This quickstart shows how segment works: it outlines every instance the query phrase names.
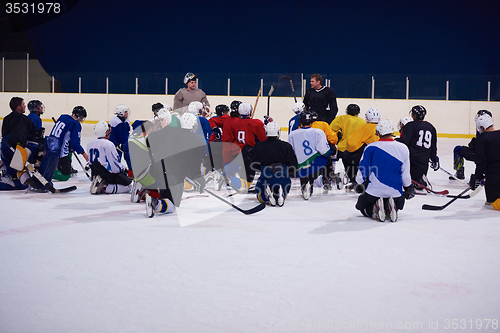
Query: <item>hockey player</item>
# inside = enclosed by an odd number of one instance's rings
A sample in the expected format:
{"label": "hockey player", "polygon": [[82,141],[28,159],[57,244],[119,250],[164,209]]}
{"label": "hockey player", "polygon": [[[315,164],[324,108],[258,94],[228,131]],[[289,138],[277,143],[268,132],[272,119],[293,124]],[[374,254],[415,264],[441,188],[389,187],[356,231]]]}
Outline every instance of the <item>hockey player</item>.
{"label": "hockey player", "polygon": [[486,203],[491,205],[495,210],[500,210],[500,150],[497,148],[500,141],[500,131],[494,129],[494,125],[492,117],[485,112],[476,119],[476,127],[479,134],[476,139],[475,146],[475,160],[476,168],[474,174],[471,175],[469,184],[474,191],[484,180],[486,199]]}
{"label": "hockey player", "polygon": [[298,163],[298,168],[296,176],[300,178],[302,195],[305,200],[309,199],[313,192],[313,181],[321,174],[330,174],[332,165],[331,158],[331,151],[327,141],[325,133],[319,129],[310,127],[314,121],[313,116],[309,111],[305,111],[300,114],[300,128],[290,133],[288,137],[288,141],[292,146],[296,155]]}
{"label": "hockey player", "polygon": [[[474,161],[475,153],[475,142],[476,138],[474,136],[471,140],[467,146],[456,146],[453,151],[453,167],[455,171],[456,169],[455,177],[450,176],[449,179],[452,180],[456,178],[461,180],[465,179],[465,174],[464,159],[470,161]],[[492,116],[491,112],[487,110],[479,110],[475,117],[475,121],[477,121],[478,117],[484,114],[488,114],[491,118]],[[476,136],[480,133],[476,132]]]}
{"label": "hockey player", "polygon": [[87,145],[87,150],[89,153],[89,164],[92,171],[92,182],[90,188],[90,194],[102,194],[129,193],[132,187],[131,180],[127,175],[127,169],[119,162],[118,155],[116,148],[112,142],[108,140],[111,130],[109,124],[101,119],[94,127],[94,134],[98,137]]}
{"label": "hockey player", "polygon": [[[439,159],[437,155],[437,133],[435,127],[430,123],[424,120],[427,112],[425,108],[420,105],[415,105],[410,111],[413,121],[406,124],[399,140],[408,146],[410,153],[410,158],[411,166],[410,170],[413,181],[430,189],[432,187],[427,178],[427,174],[429,166],[429,162],[431,162],[431,168],[436,172],[439,168]],[[416,185],[416,190],[423,191],[422,186]]]}
{"label": "hockey player", "polygon": [[30,154],[39,147],[35,142],[29,143],[35,140],[36,134],[35,124],[25,115],[26,106],[24,100],[19,97],[13,97],[10,101],[9,105],[12,111],[3,119],[2,126],[1,158],[6,168],[7,176],[3,177],[0,183],[0,189],[7,190],[28,188],[26,184],[30,177],[30,173],[25,169],[26,162],[34,163],[35,154]]}
{"label": "hockey player", "polygon": [[228,106],[223,104],[221,104],[216,106],[215,110],[216,112],[216,116],[209,118],[209,122],[212,133],[209,142],[217,141],[221,141],[224,125],[226,119],[230,118],[229,113],[230,110]]}
{"label": "hockey player", "polygon": [[[338,151],[337,154],[337,159],[342,159],[343,164],[346,171],[350,170],[350,165],[347,161],[351,161],[347,156],[344,160],[344,152],[346,152],[347,146],[347,140],[357,128],[361,126],[366,124],[365,120],[359,117],[360,109],[357,104],[349,104],[346,108],[346,114],[344,115],[338,116],[330,123],[330,127],[336,134],[339,139],[337,146]],[[352,183],[353,178],[350,178]]]}
{"label": "hockey player", "polygon": [[117,147],[119,159],[121,162],[122,152],[127,165],[130,170],[132,170],[132,165],[130,159],[129,149],[128,144],[128,140],[131,128],[130,123],[129,115],[130,111],[126,105],[120,104],[115,109],[115,117],[110,119],[109,124],[111,127],[111,133],[108,139]]}
{"label": "hockey player", "polygon": [[[181,116],[181,128],[175,127],[165,126],[161,129],[149,134],[146,139],[147,146],[151,157],[149,167],[152,177],[157,182],[152,186],[160,190],[150,190],[146,196],[146,210],[148,217],[152,217],[158,213],[172,213],[180,204],[184,188],[184,179],[187,177],[192,181],[195,189],[202,193],[206,182],[200,172],[200,165],[203,158],[206,144],[202,137],[194,133],[197,120],[193,114],[186,113]],[[168,124],[168,118],[163,122]]]}
{"label": "hockey player", "polygon": [[33,122],[35,126],[36,131],[36,139],[35,141],[43,145],[45,128],[43,128],[42,124],[41,115],[43,115],[45,108],[45,107],[41,101],[37,100],[31,100],[28,104],[28,111],[29,109],[30,113],[28,116]]}
{"label": "hockey player", "polygon": [[179,89],[176,93],[174,97],[174,101],[173,108],[175,112],[179,112],[180,116],[184,113],[190,103],[196,101],[200,102],[210,108],[210,104],[204,91],[200,89],[196,88],[196,81],[197,77],[192,73],[188,72],[184,77],[184,83],[188,87]]}
{"label": "hockey player", "polygon": [[289,192],[291,186],[290,173],[297,169],[298,165],[296,156],[292,146],[287,142],[279,140],[280,132],[280,125],[274,121],[268,123],[265,127],[267,139],[264,141],[256,143],[255,147],[250,153],[250,158],[252,161],[251,169],[260,170],[260,176],[257,181],[256,187],[257,197],[260,202],[268,203],[272,206],[283,206],[285,199]]}
{"label": "hockey player", "polygon": [[[45,179],[50,182],[54,175],[55,170],[61,157],[69,156],[69,144],[75,152],[81,154],[88,163],[89,157],[80,143],[81,133],[81,124],[87,116],[87,112],[83,106],[77,106],[73,108],[72,115],[61,115],[56,122],[49,135],[45,139],[45,148],[46,154],[41,162],[40,172]],[[44,187],[39,184],[42,191],[47,191]]]}
{"label": "hockey player", "polygon": [[379,122],[376,126],[376,133],[380,138],[380,140],[369,144],[365,148],[360,162],[356,178],[357,183],[364,185],[357,188],[357,192],[363,192],[358,198],[356,205],[356,209],[360,210],[364,216],[373,218],[380,222],[384,222],[387,219],[392,222],[396,222],[398,217],[398,211],[404,208],[405,199],[411,199],[414,195],[414,188],[411,181],[409,151],[406,145],[393,140],[392,136],[394,131],[393,123],[388,119]]}
{"label": "hockey player", "polygon": [[200,134],[205,140],[208,143],[212,132],[210,124],[206,116],[209,116],[209,113],[201,102],[195,101],[190,103],[188,107],[188,111],[198,117],[198,119],[200,126],[196,128],[196,133]]}
{"label": "hockey player", "polygon": [[366,124],[357,127],[349,136],[346,143],[346,149],[342,155],[346,173],[352,183],[346,187],[349,189],[354,189],[357,185],[355,178],[357,174],[359,162],[366,146],[371,143],[379,140],[379,138],[376,134],[376,126],[379,121],[381,116],[380,111],[376,108],[370,108],[365,114]]}
{"label": "hockey player", "polygon": [[299,121],[300,113],[305,110],[305,106],[303,102],[298,102],[293,104],[292,109],[295,114],[289,121],[288,132],[289,135],[291,131],[298,129],[300,125],[300,119]]}
{"label": "hockey player", "polygon": [[[241,178],[244,176],[240,174],[240,178],[243,182],[242,186],[236,186],[237,189],[243,187],[248,188],[254,179],[255,171],[250,166],[251,161],[249,157],[250,150],[254,147],[257,142],[267,140],[263,122],[258,119],[254,119],[250,118],[252,113],[252,106],[247,102],[239,104],[238,111],[241,120],[233,122],[231,128],[223,132],[223,141],[233,143],[232,147],[223,146],[224,162],[229,163],[239,151],[234,151],[235,144],[237,145],[242,154],[245,170],[245,179]],[[231,175],[242,170],[225,170]]]}
{"label": "hockey player", "polygon": [[318,113],[318,120],[324,121],[330,124],[335,118],[338,112],[338,109],[335,92],[329,87],[323,86],[323,77],[319,74],[312,74],[310,82],[310,89],[308,89],[304,97],[303,101],[307,110],[312,110]]}

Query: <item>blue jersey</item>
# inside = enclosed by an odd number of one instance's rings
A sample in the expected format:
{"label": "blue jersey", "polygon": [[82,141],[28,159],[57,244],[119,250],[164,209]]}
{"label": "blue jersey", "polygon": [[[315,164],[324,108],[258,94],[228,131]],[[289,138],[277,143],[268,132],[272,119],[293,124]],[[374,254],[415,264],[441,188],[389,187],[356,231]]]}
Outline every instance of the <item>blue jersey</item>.
{"label": "blue jersey", "polygon": [[201,116],[198,116],[199,124],[201,125],[201,129],[199,128],[196,129],[195,133],[197,133],[203,136],[206,142],[208,143],[211,135],[212,133],[211,127],[209,121],[205,118]]}
{"label": "blue jersey", "polygon": [[70,115],[61,115],[55,124],[50,133],[46,138],[46,149],[51,151],[53,154],[60,152],[59,157],[63,157],[69,155],[69,146],[77,153],[81,154],[85,151],[81,145],[81,124]]}
{"label": "blue jersey", "polygon": [[115,116],[108,122],[111,128],[111,132],[109,138],[110,141],[116,146],[121,144],[128,145],[128,140],[131,127],[129,118],[125,119]]}
{"label": "blue jersey", "polygon": [[300,125],[299,120],[299,115],[301,114],[298,114],[296,115],[290,119],[289,124],[288,134],[289,133],[299,128]]}
{"label": "blue jersey", "polygon": [[411,186],[410,166],[409,151],[406,145],[393,140],[382,139],[382,140],[367,145],[360,160],[358,172],[356,178],[356,182],[362,184],[368,176],[369,182],[365,192],[373,196],[386,198],[391,197],[398,197],[403,195],[403,187]]}
{"label": "blue jersey", "polygon": [[28,116],[28,118],[30,118],[34,124],[35,125],[35,129],[38,130],[42,127],[42,121],[38,114],[35,112],[31,112]]}

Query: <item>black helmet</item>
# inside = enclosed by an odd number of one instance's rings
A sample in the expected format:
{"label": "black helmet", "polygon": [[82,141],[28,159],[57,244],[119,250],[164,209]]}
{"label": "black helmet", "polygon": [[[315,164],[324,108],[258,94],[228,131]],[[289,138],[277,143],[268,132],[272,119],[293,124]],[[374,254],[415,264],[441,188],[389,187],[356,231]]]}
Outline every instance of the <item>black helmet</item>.
{"label": "black helmet", "polygon": [[158,103],[153,104],[152,107],[152,113],[153,111],[156,115],[156,112],[160,109],[164,107],[164,105],[163,104],[158,102]]}
{"label": "black helmet", "polygon": [[300,113],[299,118],[300,125],[304,126],[308,126],[312,124],[314,122],[314,118],[312,113],[309,111],[304,111]]}
{"label": "black helmet", "polygon": [[82,106],[75,106],[73,110],[72,114],[78,117],[83,119],[87,117],[87,113],[84,107]]}
{"label": "black helmet", "polygon": [[475,117],[476,121],[478,117],[484,114],[488,114],[491,118],[492,117],[492,113],[490,111],[486,110],[479,110],[476,115]]}
{"label": "black helmet", "polygon": [[231,111],[234,112],[238,112],[239,105],[243,102],[239,101],[235,100],[236,101],[231,102],[230,107]]}
{"label": "black helmet", "polygon": [[425,108],[424,107],[420,105],[417,105],[413,107],[410,112],[414,118],[414,119],[419,120],[423,120],[425,117],[427,112]]}
{"label": "black helmet", "polygon": [[41,101],[37,100],[31,100],[28,104],[28,110],[31,112],[35,112],[39,114],[43,114],[43,108],[40,108],[44,105],[43,104]]}
{"label": "black helmet", "polygon": [[356,104],[349,104],[346,109],[346,113],[354,116],[359,114],[360,112],[360,107]]}
{"label": "black helmet", "polygon": [[221,104],[216,106],[215,111],[218,117],[220,117],[224,114],[229,112],[229,107],[227,105]]}

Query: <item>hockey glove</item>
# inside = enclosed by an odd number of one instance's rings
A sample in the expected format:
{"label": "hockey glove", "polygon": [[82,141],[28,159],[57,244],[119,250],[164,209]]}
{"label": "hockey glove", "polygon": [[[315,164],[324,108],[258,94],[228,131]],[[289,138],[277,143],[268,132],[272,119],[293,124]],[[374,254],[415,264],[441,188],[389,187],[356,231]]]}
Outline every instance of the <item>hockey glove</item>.
{"label": "hockey glove", "polygon": [[264,118],[264,125],[267,125],[268,123],[274,121],[272,120],[274,119],[269,116],[265,115]]}
{"label": "hockey glove", "polygon": [[436,156],[434,161],[431,161],[431,165],[430,165],[433,170],[435,171],[439,170],[440,166],[439,162],[439,158],[440,157]]}
{"label": "hockey glove", "polygon": [[331,156],[334,156],[337,152],[337,147],[335,146],[336,145],[330,142],[328,142],[331,152]]}
{"label": "hockey glove", "polygon": [[218,127],[214,127],[212,130],[212,131],[215,136],[215,140],[217,141],[221,141],[222,133],[221,129]]}
{"label": "hockey glove", "polygon": [[404,196],[406,200],[412,199],[415,195],[415,188],[413,183],[411,183],[411,185],[407,187],[404,187]]}
{"label": "hockey glove", "polygon": [[482,181],[482,177],[478,177],[474,174],[471,174],[470,181],[469,180],[469,185],[471,188],[471,190],[475,190],[477,187],[481,185]]}

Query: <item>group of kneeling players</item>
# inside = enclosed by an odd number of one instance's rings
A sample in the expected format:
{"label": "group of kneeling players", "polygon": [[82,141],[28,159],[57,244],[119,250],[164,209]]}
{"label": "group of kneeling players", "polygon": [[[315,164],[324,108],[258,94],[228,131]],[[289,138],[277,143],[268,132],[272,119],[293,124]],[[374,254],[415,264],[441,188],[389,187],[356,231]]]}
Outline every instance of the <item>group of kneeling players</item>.
{"label": "group of kneeling players", "polygon": [[[135,202],[146,201],[147,216],[151,217],[158,213],[170,213],[179,207],[184,189],[191,189],[203,192],[206,183],[211,180],[216,189],[228,186],[240,193],[255,192],[259,201],[274,206],[283,206],[291,187],[292,178],[299,178],[302,197],[307,200],[312,196],[314,187],[319,185],[325,194],[334,187],[344,188],[360,193],[355,207],[365,216],[381,221],[396,221],[406,199],[411,199],[418,192],[425,192],[432,187],[426,176],[429,166],[436,171],[440,168],[437,152],[437,133],[433,125],[424,120],[427,110],[421,105],[414,106],[410,112],[411,117],[403,117],[397,126],[401,137],[393,139],[395,128],[390,119],[381,120],[379,109],[372,108],[366,111],[364,120],[359,117],[360,109],[356,104],[349,104],[344,115],[338,116],[329,124],[318,120],[314,110],[304,110],[304,104],[298,102],[292,106],[296,116],[290,120],[288,142],[280,140],[280,125],[267,116],[264,122],[254,118],[251,104],[233,101],[230,106],[218,105],[215,109],[217,115],[209,118],[209,109],[201,102],[193,102],[182,113],[160,103],[153,104],[154,117],[150,120],[130,123],[128,106],[120,105],[115,108],[115,116],[109,122],[99,121],[93,129],[97,138],[88,144],[86,153],[80,142],[81,124],[88,114],[81,105],[74,108],[71,115],[60,115],[49,135],[45,137],[40,117],[45,106],[39,101],[28,102],[30,116],[24,116],[25,104],[21,98],[15,97],[10,102],[12,113],[5,117],[2,126],[2,159],[5,172],[0,183],[0,189],[29,189],[46,193],[46,188],[27,166],[33,165],[47,181],[68,177],[71,173],[71,152],[81,154],[89,164],[92,194],[132,193],[131,200]],[[499,176],[500,157],[494,145],[499,135],[493,128],[492,114],[486,110],[480,110],[476,115],[477,137],[467,146],[457,146],[454,151],[454,168],[458,172],[450,178],[465,179],[463,159],[474,160],[477,166],[468,183],[472,189],[485,183],[487,201],[496,209],[500,209]],[[346,175],[335,173],[335,163],[341,159]],[[121,163],[122,153],[127,165]]]}

